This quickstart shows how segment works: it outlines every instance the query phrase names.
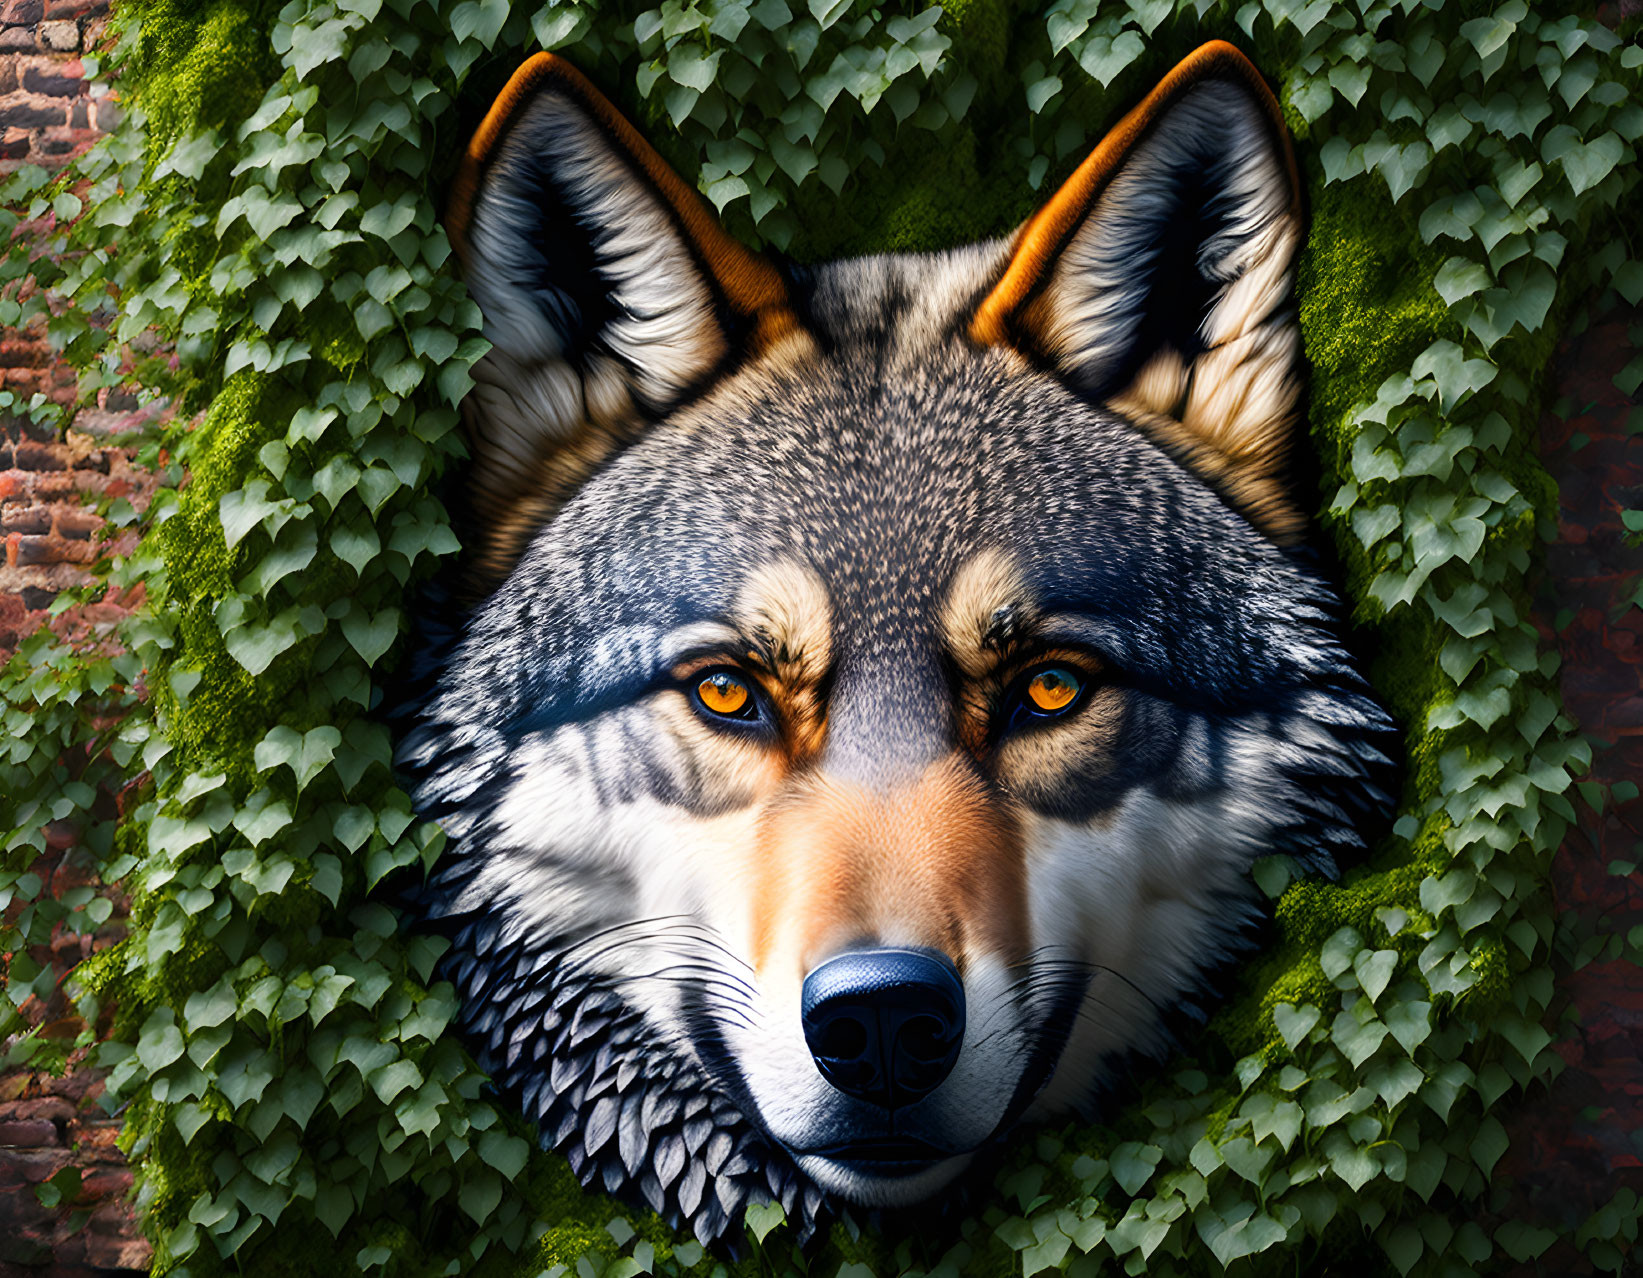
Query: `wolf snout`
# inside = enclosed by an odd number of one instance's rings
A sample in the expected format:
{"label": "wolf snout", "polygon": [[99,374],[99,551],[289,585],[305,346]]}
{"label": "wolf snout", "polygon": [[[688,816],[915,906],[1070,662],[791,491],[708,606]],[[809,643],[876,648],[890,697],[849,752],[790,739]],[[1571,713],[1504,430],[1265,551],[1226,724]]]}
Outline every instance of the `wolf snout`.
{"label": "wolf snout", "polygon": [[835,1088],[852,1097],[889,1109],[914,1103],[936,1089],[951,1072],[961,1050],[965,1026],[965,995],[953,962],[937,951],[896,948],[853,949],[823,962],[807,975],[801,991],[801,1018],[806,1041],[820,1074]]}

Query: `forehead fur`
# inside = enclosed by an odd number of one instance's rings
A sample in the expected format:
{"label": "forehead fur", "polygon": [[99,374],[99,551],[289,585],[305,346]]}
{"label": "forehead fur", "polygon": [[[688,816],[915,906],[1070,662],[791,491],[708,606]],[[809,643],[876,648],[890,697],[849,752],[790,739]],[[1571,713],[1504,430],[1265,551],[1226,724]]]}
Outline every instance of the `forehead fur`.
{"label": "forehead fur", "polygon": [[[798,295],[809,340],[780,343],[659,423],[596,473],[535,536],[508,584],[481,607],[469,636],[474,670],[459,694],[500,709],[505,702],[585,701],[620,674],[630,688],[663,633],[692,622],[728,618],[755,596],[798,617],[825,598],[832,661],[892,644],[930,654],[961,624],[943,609],[1001,571],[976,557],[991,547],[1008,547],[1023,597],[1091,619],[1087,641],[1113,660],[1222,697],[1257,699],[1290,660],[1284,646],[1316,616],[1322,589],[1294,554],[1272,545],[1207,487],[1116,412],[1077,399],[1056,378],[1007,348],[977,346],[963,331],[963,315],[993,268],[996,247],[982,246],[947,254],[842,262],[807,274]],[[769,576],[775,563],[801,566],[814,580],[800,584],[786,567]]]}

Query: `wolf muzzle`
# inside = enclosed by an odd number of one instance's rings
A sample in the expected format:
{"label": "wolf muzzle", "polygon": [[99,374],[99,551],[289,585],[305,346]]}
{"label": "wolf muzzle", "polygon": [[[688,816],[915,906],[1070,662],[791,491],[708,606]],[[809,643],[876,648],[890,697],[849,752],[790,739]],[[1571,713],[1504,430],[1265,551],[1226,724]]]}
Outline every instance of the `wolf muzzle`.
{"label": "wolf muzzle", "polygon": [[820,1073],[834,1088],[850,1096],[889,1109],[914,1102],[934,1091],[951,1072],[962,1046],[965,1023],[965,997],[958,974],[949,958],[935,951],[894,948],[849,950],[819,965],[804,980],[801,997],[801,1016],[806,1041]]}

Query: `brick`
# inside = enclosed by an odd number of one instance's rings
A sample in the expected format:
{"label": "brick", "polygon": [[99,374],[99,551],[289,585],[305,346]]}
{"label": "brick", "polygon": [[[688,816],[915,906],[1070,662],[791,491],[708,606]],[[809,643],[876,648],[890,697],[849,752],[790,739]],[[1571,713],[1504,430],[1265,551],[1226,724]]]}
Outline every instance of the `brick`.
{"label": "brick", "polygon": [[30,395],[36,390],[40,379],[39,371],[29,368],[7,368],[0,371],[0,381],[6,385],[25,389]]}
{"label": "brick", "polygon": [[63,1144],[55,1123],[42,1120],[15,1120],[0,1123],[0,1147],[34,1147],[57,1146]]}
{"label": "brick", "polygon": [[40,1076],[39,1081],[42,1088],[49,1094],[80,1102],[102,1094],[102,1078],[95,1070],[71,1070],[61,1077],[49,1076]]}
{"label": "brick", "polygon": [[72,1103],[60,1097],[41,1096],[28,1099],[15,1100],[0,1103],[0,1122],[9,1122],[29,1119],[53,1122],[72,1120],[76,1112]]}
{"label": "brick", "polygon": [[57,430],[53,425],[35,420],[31,417],[25,416],[18,420],[19,440],[50,444],[57,442]]}
{"label": "brick", "polygon": [[84,1177],[82,1183],[85,1196],[91,1199],[119,1198],[129,1189],[132,1182],[132,1173],[122,1166],[114,1168],[102,1168],[92,1171]]}
{"label": "brick", "polygon": [[38,99],[20,101],[0,108],[0,128],[20,127],[30,129],[42,129],[66,124],[68,114],[66,107],[59,103],[42,102]]}
{"label": "brick", "polygon": [[83,1151],[105,1150],[123,1161],[123,1155],[119,1151],[117,1143],[122,1125],[118,1119],[104,1119],[102,1120],[74,1121],[69,1124],[68,1133],[71,1144]]}
{"label": "brick", "polygon": [[[0,1278],[28,1272],[44,1278],[83,1278],[144,1270],[153,1257],[137,1233],[128,1199],[132,1179],[116,1140],[121,1124],[88,1103],[103,1090],[99,1073],[71,1059],[69,1073],[59,1078],[22,1070],[0,1078]],[[133,541],[130,529],[98,541],[100,519],[80,502],[87,495],[123,493],[142,506],[154,491],[151,477],[133,470],[125,453],[105,447],[109,437],[131,425],[139,404],[128,390],[105,399],[101,420],[78,421],[67,435],[0,410],[0,661],[47,620],[45,610],[63,591],[92,580],[82,565]],[[29,162],[57,169],[86,149],[121,117],[112,95],[85,86],[77,51],[100,46],[109,0],[0,0],[0,177]],[[38,393],[69,405],[77,395],[74,374],[56,360],[38,327],[21,333],[0,330],[0,388],[28,397]],[[50,623],[70,643],[95,642],[142,600],[141,590],[126,590],[69,610]],[[129,902],[116,901],[116,917],[87,937],[64,930],[30,952],[60,975],[87,955],[121,940]],[[86,1226],[70,1234],[68,1212],[41,1206],[32,1188],[70,1161],[85,1171]],[[50,828],[41,870],[59,893],[84,881],[76,833],[66,826]],[[59,990],[43,1004],[32,1000],[24,1014],[53,1033],[72,1035],[82,1029]],[[96,1028],[107,1033],[109,1008]],[[111,794],[110,805],[136,801]]]}
{"label": "brick", "polygon": [[53,512],[50,508],[42,505],[22,507],[13,506],[6,508],[0,516],[0,526],[6,531],[14,531],[31,534],[47,533],[51,528]]}
{"label": "brick", "polygon": [[[0,341],[0,367],[35,367],[48,362],[51,356],[50,348],[41,338],[14,334]],[[16,420],[8,417],[7,421]]]}
{"label": "brick", "polygon": [[109,411],[95,408],[86,408],[79,411],[73,419],[74,431],[98,438],[104,438],[123,432],[131,426],[129,414]]}
{"label": "brick", "polygon": [[95,531],[104,526],[104,521],[95,511],[82,508],[58,509],[55,513],[55,528],[61,535],[77,539],[86,539]]}
{"label": "brick", "polygon": [[48,1150],[30,1147],[20,1147],[0,1161],[0,1185],[20,1183],[30,1185],[39,1184],[58,1172],[70,1161],[67,1151],[62,1149]]}
{"label": "brick", "polygon": [[[90,954],[90,937],[67,931],[60,931],[54,937],[49,948],[54,966],[71,967]],[[55,1037],[72,1037],[79,1034],[84,1027],[79,1018],[75,1018],[72,1033],[55,1033]]]}
{"label": "brick", "polygon": [[[31,1268],[51,1263],[52,1251],[48,1245],[37,1238],[30,1238],[23,1233],[21,1227],[16,1227],[15,1232],[8,1230],[5,1236],[0,1236],[0,1262],[4,1262],[9,1266],[27,1266]],[[52,1221],[53,1215],[41,1207],[33,1219],[42,1223]],[[0,1223],[13,1224],[12,1220]]]}
{"label": "brick", "polygon": [[63,64],[49,64],[45,67],[38,65],[26,66],[22,73],[22,87],[26,92],[55,97],[79,97],[88,91],[79,59]]}
{"label": "brick", "polygon": [[18,469],[30,471],[61,471],[67,469],[60,446],[30,442],[19,444],[15,450],[15,463]]}
{"label": "brick", "polygon": [[20,539],[15,562],[20,566],[39,564],[80,564],[93,562],[97,557],[96,548],[88,542],[75,541],[55,536],[25,536]]}
{"label": "brick", "polygon": [[42,47],[56,51],[74,51],[80,48],[80,32],[77,23],[71,20],[42,21],[37,30],[37,37]]}
{"label": "brick", "polygon": [[[134,1232],[128,1211],[117,1209],[118,1214],[110,1213],[111,1217],[119,1221],[123,1232],[113,1237],[107,1229],[86,1236],[85,1253],[87,1264],[100,1271],[147,1271],[152,1257],[150,1245],[142,1238],[132,1236]],[[98,1221],[95,1215],[91,1224],[95,1230]]]}
{"label": "brick", "polygon": [[74,478],[66,473],[58,474],[47,473],[36,476],[34,484],[34,492],[37,497],[46,500],[51,500],[71,496],[77,492],[77,486]]}

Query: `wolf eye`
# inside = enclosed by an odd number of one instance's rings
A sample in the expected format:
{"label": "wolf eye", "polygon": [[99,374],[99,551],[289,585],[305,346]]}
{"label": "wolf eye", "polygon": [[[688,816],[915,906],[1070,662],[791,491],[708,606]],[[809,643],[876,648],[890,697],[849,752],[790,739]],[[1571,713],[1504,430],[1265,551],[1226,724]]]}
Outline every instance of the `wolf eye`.
{"label": "wolf eye", "polygon": [[1054,716],[1064,713],[1077,701],[1083,688],[1083,678],[1067,667],[1055,666],[1039,670],[1030,677],[1025,686],[1023,694],[1026,710],[1037,716]]}
{"label": "wolf eye", "polygon": [[718,717],[745,720],[757,718],[757,706],[747,682],[733,674],[725,671],[715,671],[700,679],[695,688],[696,699],[705,710]]}

